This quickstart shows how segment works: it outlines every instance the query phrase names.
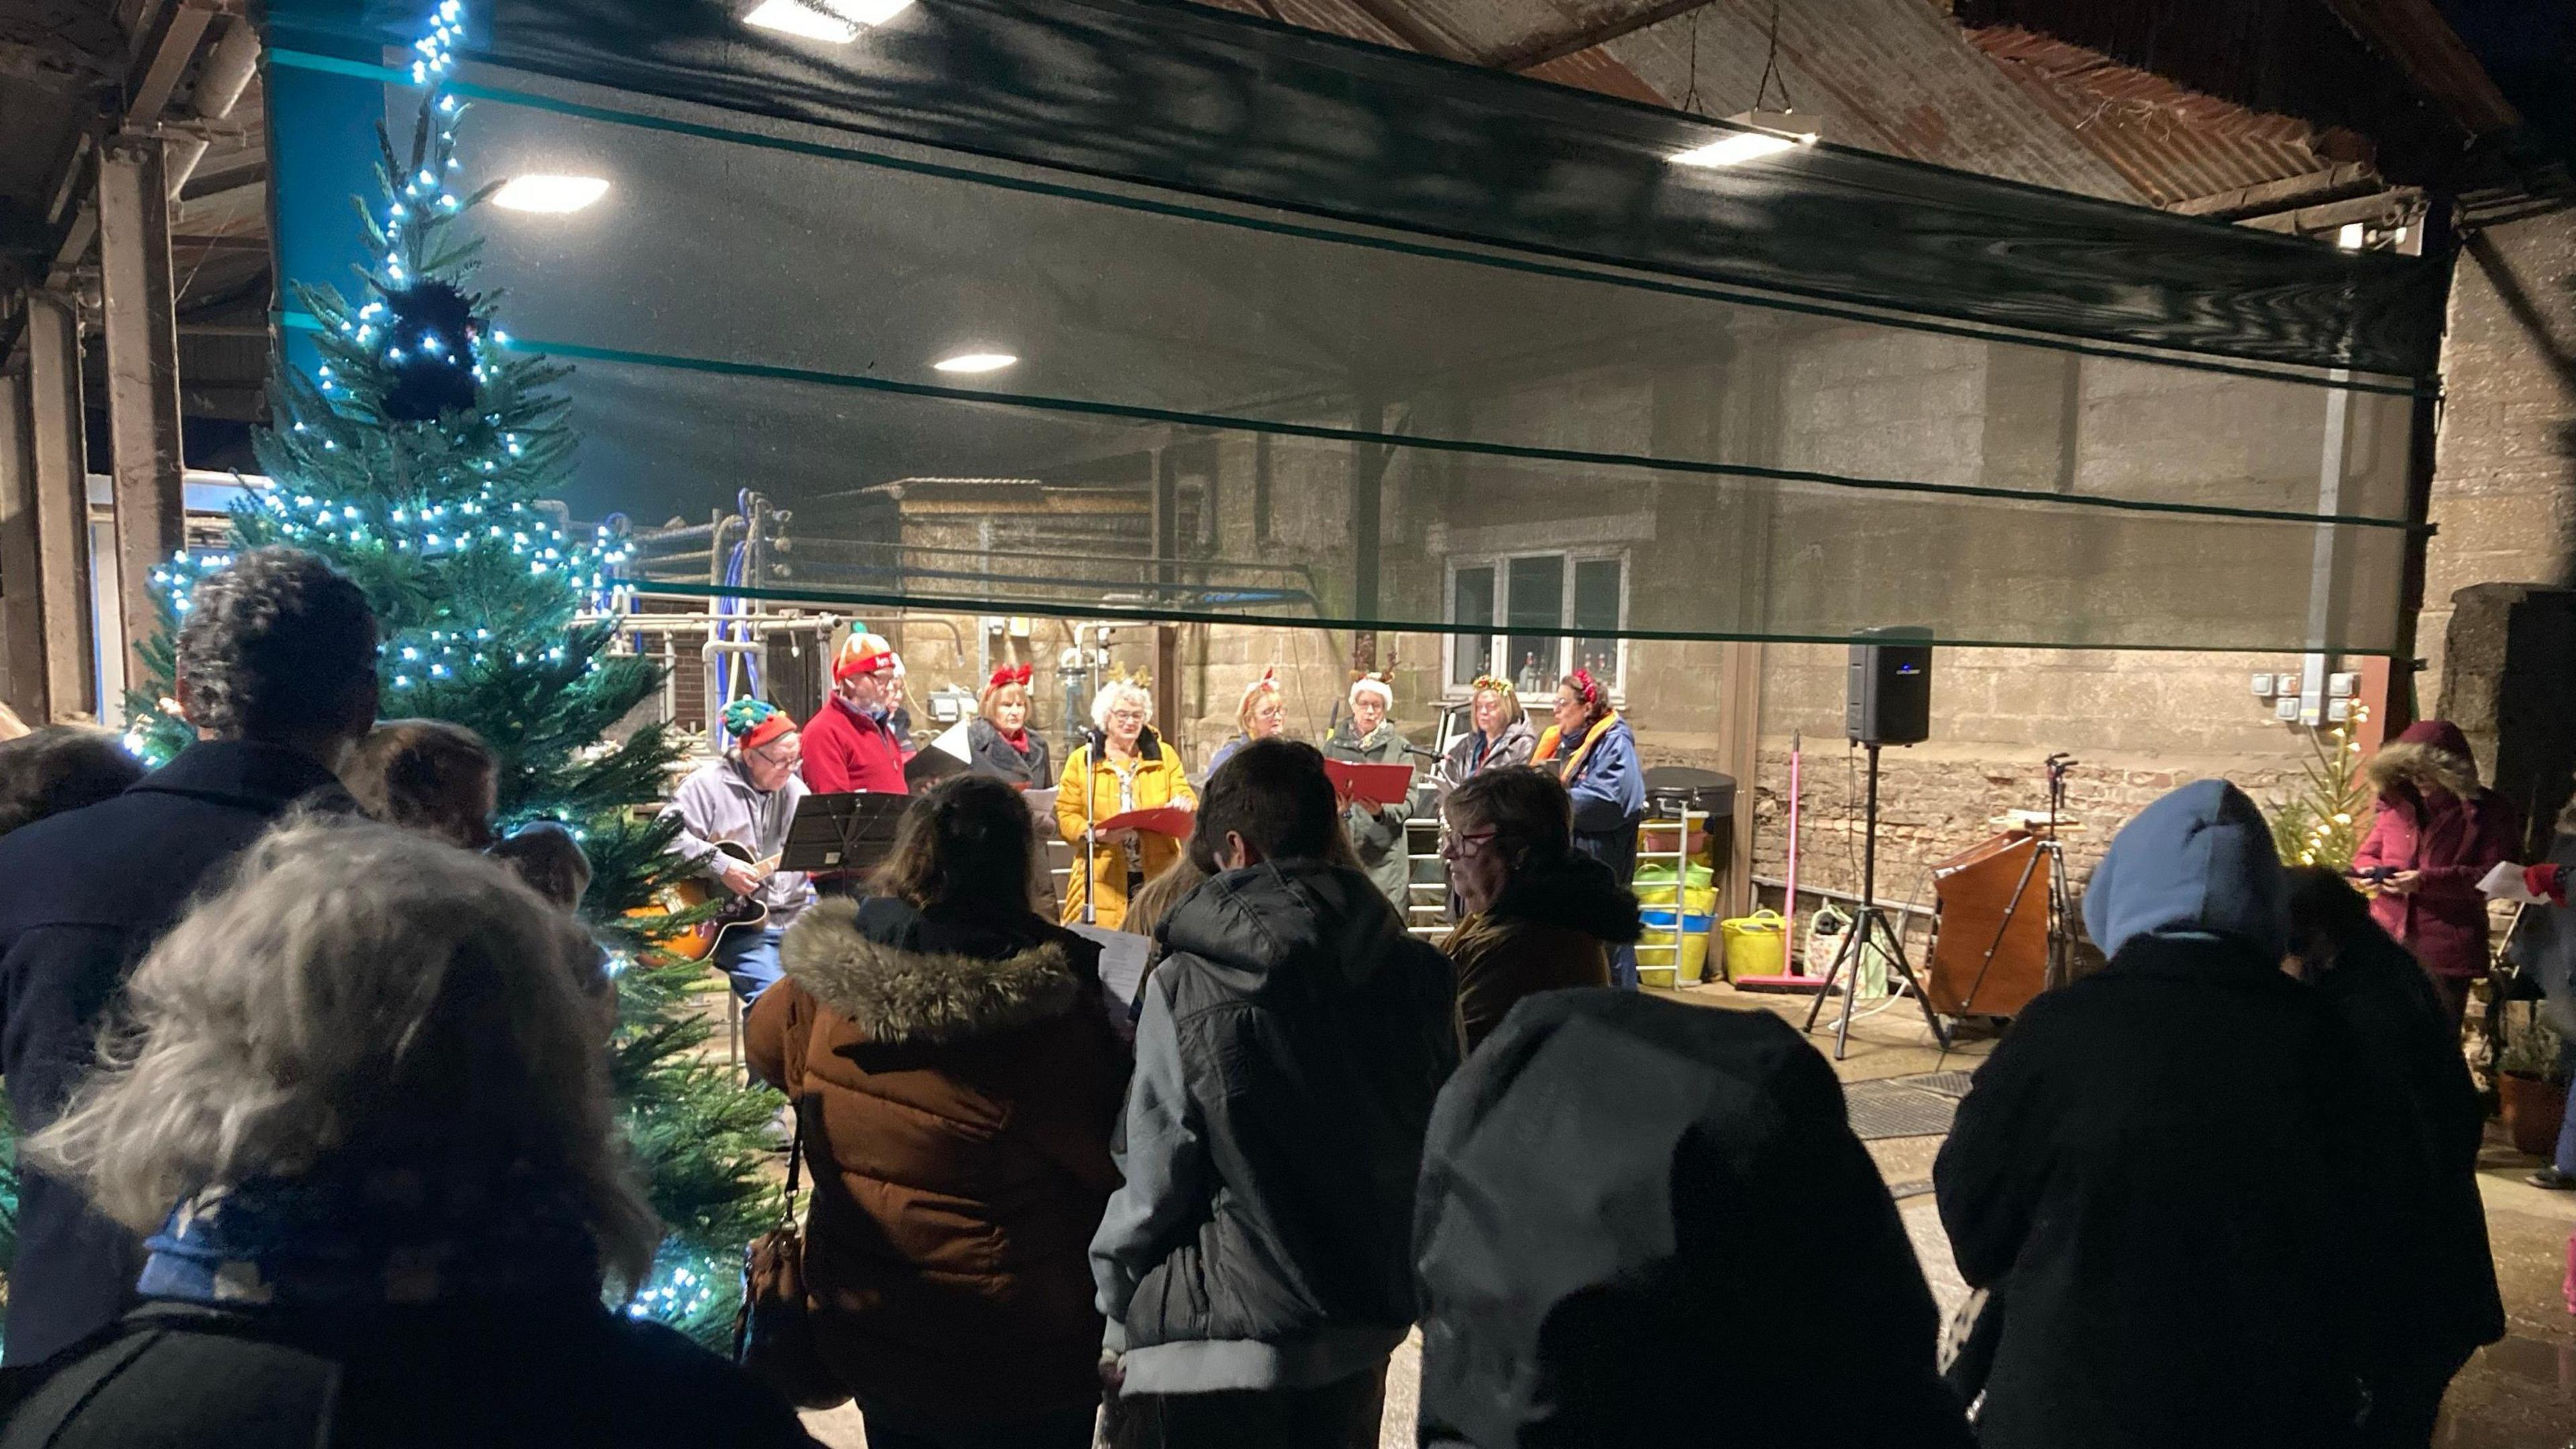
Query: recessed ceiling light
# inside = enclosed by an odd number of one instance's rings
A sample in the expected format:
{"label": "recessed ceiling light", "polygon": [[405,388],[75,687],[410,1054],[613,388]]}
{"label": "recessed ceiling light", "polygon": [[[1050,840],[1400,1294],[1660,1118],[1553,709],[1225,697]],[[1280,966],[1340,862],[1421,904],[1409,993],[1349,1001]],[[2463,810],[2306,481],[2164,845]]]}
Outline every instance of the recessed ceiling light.
{"label": "recessed ceiling light", "polygon": [[577,211],[596,203],[610,188],[605,178],[586,176],[533,174],[514,177],[503,185],[491,198],[493,204],[505,209],[536,213],[567,213]]}
{"label": "recessed ceiling light", "polygon": [[934,369],[945,373],[976,374],[998,371],[1015,365],[1019,360],[1016,355],[996,352],[969,352],[955,355],[933,362]]}
{"label": "recessed ceiling light", "polygon": [[1669,158],[1675,164],[1699,167],[1721,167],[1734,165],[1816,143],[1822,131],[1813,119],[1790,112],[1751,111],[1727,118],[1731,123],[1747,128]]}
{"label": "recessed ceiling light", "polygon": [[854,40],[861,29],[883,23],[909,8],[914,0],[764,0],[744,17],[745,24],[831,44],[847,44]]}

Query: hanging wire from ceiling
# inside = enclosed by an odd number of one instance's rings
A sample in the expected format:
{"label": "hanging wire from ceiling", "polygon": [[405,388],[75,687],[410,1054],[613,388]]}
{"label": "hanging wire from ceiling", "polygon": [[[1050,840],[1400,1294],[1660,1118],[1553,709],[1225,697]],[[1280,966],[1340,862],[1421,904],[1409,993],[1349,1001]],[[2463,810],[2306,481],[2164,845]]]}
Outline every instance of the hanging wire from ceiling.
{"label": "hanging wire from ceiling", "polygon": [[1698,110],[1697,97],[1699,78],[1698,49],[1701,23],[1708,7],[1703,5],[1691,11],[1688,41],[1688,83],[1678,108],[1692,113]]}
{"label": "hanging wire from ceiling", "polygon": [[1765,109],[1765,101],[1775,81],[1779,90],[1781,111],[1793,111],[1794,107],[1785,78],[1779,68],[1779,28],[1782,0],[1772,0],[1768,20],[1765,64],[1751,108],[1757,111]]}

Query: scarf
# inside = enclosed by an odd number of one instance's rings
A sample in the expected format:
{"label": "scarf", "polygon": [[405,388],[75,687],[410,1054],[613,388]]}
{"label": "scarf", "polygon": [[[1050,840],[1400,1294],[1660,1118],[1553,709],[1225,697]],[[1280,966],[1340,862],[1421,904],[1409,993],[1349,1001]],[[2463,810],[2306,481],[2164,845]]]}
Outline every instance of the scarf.
{"label": "scarf", "polygon": [[1027,731],[1024,725],[1021,729],[1005,732],[996,730],[1001,738],[1020,754],[1026,756],[1030,750]]}
{"label": "scarf", "polygon": [[[1582,766],[1597,742],[1622,716],[1614,710],[1607,713],[1588,729],[1580,745],[1559,769],[1560,779],[1569,784],[1579,775]],[[1533,765],[1554,760],[1562,741],[1560,727],[1551,725],[1540,740],[1531,761]]]}
{"label": "scarf", "polygon": [[410,1307],[458,1301],[532,1298],[598,1301],[603,1283],[595,1246],[572,1195],[522,1167],[479,1171],[450,1163],[424,1168],[342,1153],[297,1176],[260,1178],[206,1190],[175,1206],[161,1231],[146,1241],[149,1256],[136,1288],[145,1298],[224,1306],[317,1308]]}

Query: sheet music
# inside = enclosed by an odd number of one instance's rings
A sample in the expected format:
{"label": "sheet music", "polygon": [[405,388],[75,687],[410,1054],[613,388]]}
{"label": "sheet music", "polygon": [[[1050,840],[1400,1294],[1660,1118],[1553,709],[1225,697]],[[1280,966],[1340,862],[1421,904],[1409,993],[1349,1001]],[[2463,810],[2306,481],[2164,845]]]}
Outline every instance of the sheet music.
{"label": "sheet music", "polygon": [[1072,924],[1067,929],[1101,946],[1099,969],[1104,988],[1104,1006],[1112,1026],[1122,1041],[1132,1043],[1134,1035],[1133,1006],[1149,961],[1152,941],[1149,937],[1092,925]]}
{"label": "sheet music", "polygon": [[2507,861],[2493,867],[2479,883],[2480,891],[2490,899],[2523,904],[2540,903],[2544,898],[2529,890],[2523,866]]}

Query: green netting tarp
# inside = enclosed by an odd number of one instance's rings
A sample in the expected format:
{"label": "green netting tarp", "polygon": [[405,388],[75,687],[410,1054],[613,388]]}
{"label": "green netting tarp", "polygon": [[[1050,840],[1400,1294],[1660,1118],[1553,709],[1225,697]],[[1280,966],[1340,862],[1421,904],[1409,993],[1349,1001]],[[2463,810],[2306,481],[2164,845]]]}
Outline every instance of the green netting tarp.
{"label": "green netting tarp", "polygon": [[[464,185],[533,172],[602,176],[607,197],[575,215],[485,214],[486,270],[517,343],[574,360],[583,515],[700,519],[752,489],[793,513],[777,585],[813,598],[1591,636],[1836,638],[1862,627],[1911,624],[1956,643],[2375,651],[2394,644],[2411,436],[2439,333],[2438,268],[1967,177],[1825,145],[1713,172],[1669,162],[1716,131],[1698,120],[1179,6],[925,0],[848,46],[745,28],[738,4],[529,3],[480,16],[465,72]],[[324,279],[346,256],[347,208],[309,152],[348,145],[349,126],[296,120],[365,87],[382,115],[414,104],[397,62],[417,17],[287,2],[270,8],[281,249],[289,278]],[[979,376],[932,366],[976,350],[1018,359]]]}

